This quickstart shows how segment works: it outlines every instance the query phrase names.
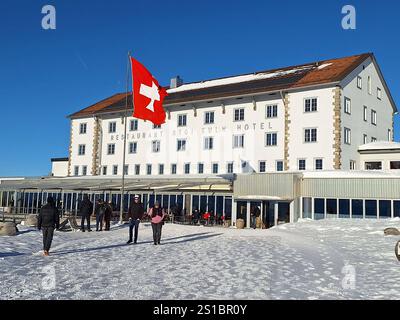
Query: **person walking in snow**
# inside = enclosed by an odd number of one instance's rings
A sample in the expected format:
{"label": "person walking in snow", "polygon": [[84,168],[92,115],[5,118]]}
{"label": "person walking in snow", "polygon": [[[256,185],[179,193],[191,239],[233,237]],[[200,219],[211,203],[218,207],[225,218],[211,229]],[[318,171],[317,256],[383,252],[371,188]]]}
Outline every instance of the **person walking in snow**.
{"label": "person walking in snow", "polygon": [[59,219],[59,214],[58,210],[55,205],[54,199],[50,195],[47,200],[47,204],[43,206],[40,210],[38,217],[38,231],[42,230],[43,238],[43,252],[44,256],[49,256],[49,252],[51,247],[52,242],[54,233],[54,229],[59,229],[60,220]]}
{"label": "person walking in snow", "polygon": [[134,244],[138,243],[137,242],[139,225],[144,215],[144,208],[142,203],[141,203],[139,195],[135,195],[133,201],[130,206],[128,211],[129,223],[129,239],[127,243],[128,244],[132,243],[133,235],[133,229],[135,230],[134,239]]}
{"label": "person walking in snow", "polygon": [[106,207],[105,204],[102,199],[99,199],[95,209],[96,221],[96,231],[102,231],[103,227],[103,219],[106,211]]}
{"label": "person walking in snow", "polygon": [[87,229],[89,233],[91,230],[90,221],[90,217],[93,211],[93,204],[89,199],[88,195],[85,194],[83,198],[83,200],[80,204],[79,209],[81,216],[81,231],[84,232],[85,232],[85,219],[87,223]]}
{"label": "person walking in snow", "polygon": [[153,231],[153,235],[154,245],[159,245],[160,243],[161,237],[162,227],[164,223],[163,221],[165,217],[165,213],[164,209],[161,208],[158,201],[156,201],[153,207],[149,210],[148,214],[150,217]]}

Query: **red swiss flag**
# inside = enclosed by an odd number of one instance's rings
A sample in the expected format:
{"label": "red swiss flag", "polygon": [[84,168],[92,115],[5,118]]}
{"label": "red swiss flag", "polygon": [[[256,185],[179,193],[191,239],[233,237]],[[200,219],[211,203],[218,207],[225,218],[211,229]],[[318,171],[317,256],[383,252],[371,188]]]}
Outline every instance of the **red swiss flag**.
{"label": "red swiss flag", "polygon": [[133,94],[134,108],[133,117],[148,120],[157,125],[165,123],[166,115],[162,105],[164,98],[168,95],[166,90],[160,86],[158,82],[146,68],[138,61],[131,57],[132,76],[133,88]]}

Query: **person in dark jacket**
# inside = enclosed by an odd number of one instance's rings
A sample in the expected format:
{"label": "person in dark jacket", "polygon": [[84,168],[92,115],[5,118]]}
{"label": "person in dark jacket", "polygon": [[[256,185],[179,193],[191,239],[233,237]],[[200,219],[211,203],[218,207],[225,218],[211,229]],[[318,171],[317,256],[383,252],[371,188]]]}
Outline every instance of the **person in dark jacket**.
{"label": "person in dark jacket", "polygon": [[127,243],[128,244],[132,243],[133,233],[133,228],[135,229],[134,240],[134,244],[138,243],[137,242],[138,236],[138,231],[140,222],[144,215],[144,209],[143,205],[140,201],[139,195],[135,195],[133,201],[130,206],[128,211],[129,223],[129,239]]}
{"label": "person in dark jacket", "polygon": [[200,216],[200,212],[197,207],[194,207],[193,214],[192,212],[193,220],[193,224],[197,225],[199,222]]}
{"label": "person in dark jacket", "polygon": [[93,211],[93,204],[89,199],[88,195],[85,194],[83,198],[83,200],[80,204],[79,210],[81,215],[81,231],[84,232],[85,232],[85,226],[84,228],[85,221],[86,219],[87,223],[87,228],[88,232],[92,231],[90,225],[90,217]]}
{"label": "person in dark jacket", "polygon": [[250,218],[251,216],[251,228],[256,229],[256,223],[257,217],[259,217],[261,213],[259,208],[257,208],[259,207],[255,205],[251,207]]}
{"label": "person in dark jacket", "polygon": [[107,202],[109,203],[105,203],[106,209],[104,217],[105,225],[105,231],[110,231],[110,225],[113,209],[113,205],[111,201]]}
{"label": "person in dark jacket", "polygon": [[50,195],[47,200],[47,204],[43,206],[40,210],[38,217],[38,230],[42,230],[43,236],[43,247],[44,253],[43,251],[44,256],[49,256],[49,253],[53,238],[54,229],[59,229],[60,220],[59,219],[59,214],[58,210],[55,205],[54,199]]}
{"label": "person in dark jacket", "polygon": [[153,235],[154,245],[160,245],[162,227],[164,223],[163,221],[165,217],[165,213],[164,209],[161,208],[158,201],[156,201],[153,208],[150,209],[148,213],[151,219],[151,222],[153,231]]}
{"label": "person in dark jacket", "polygon": [[96,231],[102,231],[103,229],[103,219],[105,215],[106,211],[106,206],[102,199],[99,199],[96,206],[95,210],[96,220]]}

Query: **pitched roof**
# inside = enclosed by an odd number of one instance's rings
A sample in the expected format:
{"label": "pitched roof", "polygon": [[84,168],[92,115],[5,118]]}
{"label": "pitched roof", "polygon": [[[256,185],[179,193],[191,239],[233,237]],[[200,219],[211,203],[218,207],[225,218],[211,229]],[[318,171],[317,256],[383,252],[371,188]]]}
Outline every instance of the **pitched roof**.
{"label": "pitched roof", "polygon": [[[204,81],[185,84],[173,89],[167,89],[169,94],[164,101],[164,106],[175,104],[182,104],[190,102],[209,100],[244,95],[293,89],[304,87],[338,82],[342,80],[364,61],[368,58],[374,59],[371,53],[362,54],[341,58],[321,61],[294,66],[277,69],[261,71],[254,73],[215,79]],[[121,93],[104,100],[69,116],[72,118],[111,112],[119,112],[124,110],[126,106],[126,93]],[[128,101],[128,105],[132,105],[132,98],[129,94]]]}

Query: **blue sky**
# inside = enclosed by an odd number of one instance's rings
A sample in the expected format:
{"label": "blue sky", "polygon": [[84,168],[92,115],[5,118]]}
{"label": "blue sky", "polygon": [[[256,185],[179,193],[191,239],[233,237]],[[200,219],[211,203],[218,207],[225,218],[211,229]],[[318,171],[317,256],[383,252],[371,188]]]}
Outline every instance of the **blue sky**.
{"label": "blue sky", "polygon": [[[143,62],[164,86],[172,76],[179,75],[187,82],[238,74],[367,52],[374,52],[396,102],[400,103],[399,55],[400,5],[398,1],[384,0],[373,3],[369,1],[288,1],[251,1],[218,0],[186,1],[171,0],[167,1],[101,0],[92,1],[70,0],[55,1],[19,0],[0,0],[0,107],[1,111],[0,176],[30,176],[47,175],[50,170],[50,158],[68,156],[69,136],[69,121],[66,116],[115,93],[125,91],[126,55],[130,49],[134,57]],[[345,30],[341,28],[341,8],[346,4],[353,4],[357,11],[357,30]],[[57,30],[45,30],[41,29],[42,7],[47,4],[54,5],[57,11]],[[399,118],[395,117],[395,139],[400,140]]]}

